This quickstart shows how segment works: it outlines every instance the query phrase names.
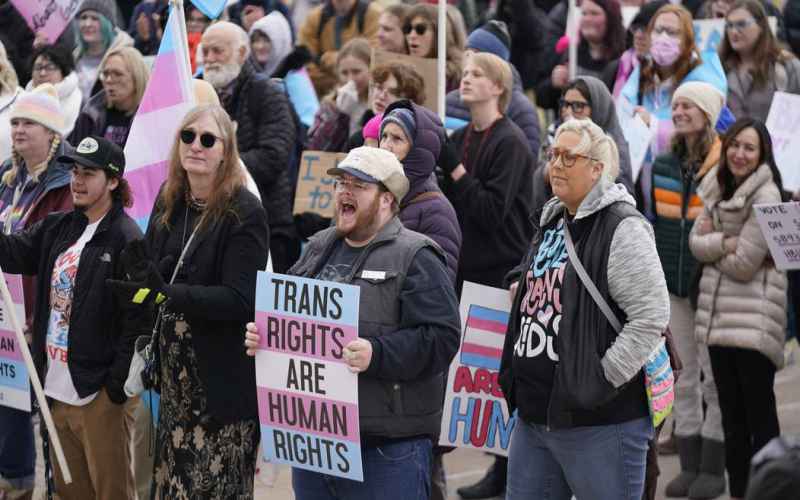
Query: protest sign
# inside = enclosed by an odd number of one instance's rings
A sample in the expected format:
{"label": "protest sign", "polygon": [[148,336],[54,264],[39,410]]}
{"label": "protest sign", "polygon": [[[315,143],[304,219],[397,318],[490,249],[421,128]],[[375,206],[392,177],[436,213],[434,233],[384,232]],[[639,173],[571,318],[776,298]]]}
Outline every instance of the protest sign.
{"label": "protest sign", "polygon": [[327,170],[334,167],[347,156],[343,153],[331,153],[319,151],[304,151],[301,160],[293,210],[293,214],[298,214],[310,212],[329,218],[333,217],[334,211],[334,179],[327,174]]}
{"label": "protest sign", "polygon": [[436,113],[439,93],[437,62],[437,58],[423,58],[409,55],[394,53],[377,49],[373,49],[371,64],[371,70],[379,65],[393,62],[404,63],[412,67],[422,78],[424,83],[425,99],[424,106]]}
{"label": "protest sign", "polygon": [[650,144],[654,136],[653,132],[642,119],[639,115],[634,113],[634,107],[632,103],[624,98],[617,99],[617,114],[619,123],[628,144],[631,168],[632,180],[636,180],[646,156]]}
{"label": "protest sign", "polygon": [[464,281],[460,307],[463,334],[460,348],[449,369],[439,445],[474,448],[504,456],[508,456],[508,448],[516,418],[511,418],[498,381],[501,356],[511,306],[508,291]]}
{"label": "protest sign", "polygon": [[[725,32],[725,19],[706,19],[702,20],[695,20],[693,23],[695,38],[695,43],[701,53],[710,51],[716,53],[719,45],[723,40]],[[774,35],[777,33],[777,18],[768,16],[767,21]]]}
{"label": "protest sign", "polygon": [[766,123],[772,139],[774,157],[781,174],[784,189],[794,191],[800,188],[800,140],[796,131],[800,128],[800,96],[782,92],[775,92]]}
{"label": "protest sign", "polygon": [[42,33],[47,37],[48,43],[54,44],[72,19],[83,0],[12,0],[13,4],[23,17],[33,33]]}
{"label": "protest sign", "polygon": [[777,268],[782,271],[796,269],[800,269],[800,203],[793,202],[773,204],[760,204],[754,206],[755,214],[761,230],[767,242],[771,254]]}
{"label": "protest sign", "polygon": [[5,310],[9,307],[13,307],[19,319],[25,317],[21,276],[17,275],[6,274],[5,278],[14,304],[9,305],[0,300],[0,405],[25,411],[31,411],[30,383],[29,382],[28,371],[9,316]]}
{"label": "protest sign", "polygon": [[363,481],[359,425],[358,394],[358,375],[350,372],[343,358],[343,347],[357,338],[360,289],[356,286],[263,272],[259,272],[256,301],[256,321],[260,334],[260,342],[256,355],[256,379],[263,452],[266,459],[319,473]]}

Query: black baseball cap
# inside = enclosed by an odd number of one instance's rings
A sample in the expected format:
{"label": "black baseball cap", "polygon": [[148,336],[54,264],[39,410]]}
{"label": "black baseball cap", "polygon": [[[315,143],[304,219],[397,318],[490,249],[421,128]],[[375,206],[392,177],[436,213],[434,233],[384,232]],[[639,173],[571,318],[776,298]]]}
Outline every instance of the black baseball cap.
{"label": "black baseball cap", "polygon": [[105,170],[112,176],[120,177],[124,174],[125,164],[125,157],[122,149],[111,141],[99,136],[88,136],[81,140],[75,150],[66,154],[59,156],[57,160],[64,163],[76,163],[85,167]]}

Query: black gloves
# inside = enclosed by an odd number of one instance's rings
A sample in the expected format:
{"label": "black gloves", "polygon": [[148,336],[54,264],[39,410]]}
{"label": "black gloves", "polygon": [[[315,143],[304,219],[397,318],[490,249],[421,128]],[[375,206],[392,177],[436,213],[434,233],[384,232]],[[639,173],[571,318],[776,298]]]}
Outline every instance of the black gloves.
{"label": "black gloves", "polygon": [[143,240],[134,240],[128,244],[121,254],[121,261],[126,280],[106,280],[107,284],[111,287],[113,292],[125,302],[129,301],[135,304],[144,305],[153,300],[158,305],[165,300],[169,294],[169,285],[164,281],[161,270],[168,272],[173,266],[175,259],[170,255],[163,258],[158,267],[151,259]]}
{"label": "black gloves", "polygon": [[461,156],[457,146],[453,141],[447,139],[442,145],[439,157],[437,161],[439,167],[449,176],[462,162]]}

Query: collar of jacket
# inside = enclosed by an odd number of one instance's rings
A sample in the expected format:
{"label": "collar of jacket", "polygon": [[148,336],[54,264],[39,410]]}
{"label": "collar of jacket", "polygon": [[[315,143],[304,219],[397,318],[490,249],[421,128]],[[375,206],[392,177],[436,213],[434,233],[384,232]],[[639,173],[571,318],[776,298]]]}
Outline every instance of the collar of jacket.
{"label": "collar of jacket", "polygon": [[698,181],[704,177],[710,170],[718,164],[721,156],[721,140],[717,134],[702,165],[695,175],[695,180]]}
{"label": "collar of jacket", "polygon": [[[318,248],[321,256],[320,260],[315,264],[314,275],[316,275],[328,259],[336,242],[344,238],[344,237],[338,234],[335,225],[322,231],[311,237],[309,241],[309,246],[314,246]],[[397,238],[403,226],[398,216],[395,215],[379,230],[377,234],[364,248],[366,252],[378,245],[392,241]]]}

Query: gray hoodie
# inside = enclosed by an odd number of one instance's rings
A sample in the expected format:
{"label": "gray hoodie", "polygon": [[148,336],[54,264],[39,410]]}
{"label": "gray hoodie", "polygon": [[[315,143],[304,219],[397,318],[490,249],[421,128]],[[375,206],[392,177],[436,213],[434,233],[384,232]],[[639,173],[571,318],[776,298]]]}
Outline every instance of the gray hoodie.
{"label": "gray hoodie", "polygon": [[[670,312],[667,286],[656,248],[652,227],[644,217],[627,217],[617,226],[611,242],[607,272],[609,293],[616,303],[626,313],[627,319],[615,342],[606,352],[601,361],[606,379],[615,387],[619,387],[633,378],[643,367],[648,356],[655,348],[668,324]],[[576,220],[587,217],[619,200],[635,207],[635,201],[623,185],[613,183],[603,175],[580,205],[575,216]],[[540,221],[542,227],[563,214],[565,207],[558,198],[553,198],[544,205]]]}

